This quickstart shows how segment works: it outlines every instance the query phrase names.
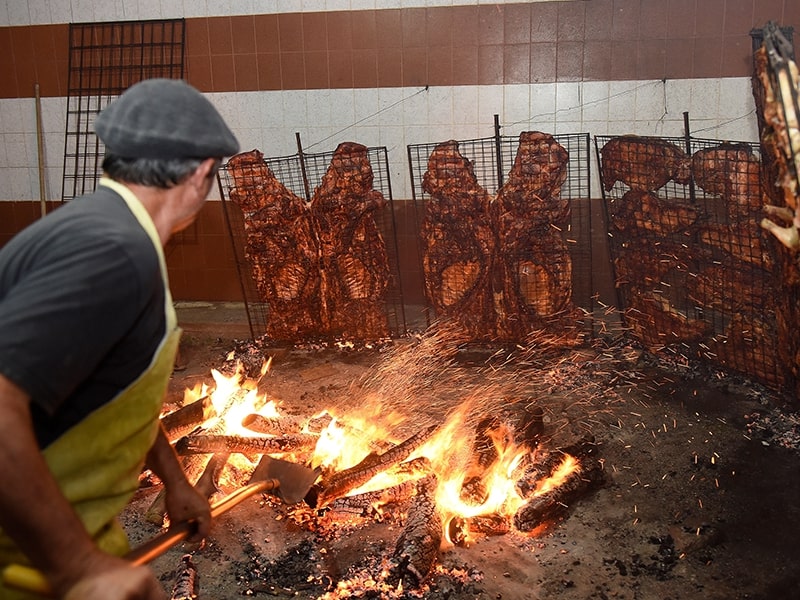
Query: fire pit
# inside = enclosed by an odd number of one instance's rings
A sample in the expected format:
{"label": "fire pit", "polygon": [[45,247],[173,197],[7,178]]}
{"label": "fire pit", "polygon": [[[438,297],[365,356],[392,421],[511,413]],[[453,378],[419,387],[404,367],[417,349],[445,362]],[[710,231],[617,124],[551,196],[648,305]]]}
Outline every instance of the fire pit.
{"label": "fire pit", "polygon": [[[509,355],[478,347],[458,349],[449,336],[422,335],[379,348],[262,348],[189,328],[184,353],[188,368],[173,377],[170,410],[191,402],[185,389],[201,397],[230,385],[240,401],[248,395],[241,385],[255,389],[232,422],[286,424],[293,429],[267,435],[240,427],[237,436],[291,440],[308,436],[354,452],[336,463],[304,446],[274,454],[300,462],[316,461],[322,468],[316,505],[287,506],[271,496],[252,498],[219,518],[203,548],[177,547],[151,563],[168,590],[187,579],[187,564],[195,570],[199,598],[235,598],[241,596],[317,598],[558,598],[787,597],[797,583],[798,561],[793,544],[800,530],[793,416],[776,410],[767,390],[720,374],[700,372],[681,364],[656,363],[627,345],[560,351],[543,341]],[[161,486],[144,484],[122,518],[134,545],[151,537],[160,529],[147,519]],[[252,448],[229,453],[236,458],[216,474],[223,493],[245,483],[258,452]],[[336,483],[361,467],[393,477],[370,491]],[[540,487],[563,467],[567,480],[546,493]],[[498,478],[507,487],[501,500],[486,508]],[[315,434],[311,424],[326,412],[337,419]],[[346,431],[360,433],[365,445],[341,441]],[[203,431],[178,434],[184,446]],[[184,457],[213,456],[220,448]],[[261,365],[271,356],[269,368],[262,376]],[[769,486],[769,504],[764,503],[764,485]],[[443,493],[454,490],[455,506]],[[579,470],[569,471],[573,457]]]}

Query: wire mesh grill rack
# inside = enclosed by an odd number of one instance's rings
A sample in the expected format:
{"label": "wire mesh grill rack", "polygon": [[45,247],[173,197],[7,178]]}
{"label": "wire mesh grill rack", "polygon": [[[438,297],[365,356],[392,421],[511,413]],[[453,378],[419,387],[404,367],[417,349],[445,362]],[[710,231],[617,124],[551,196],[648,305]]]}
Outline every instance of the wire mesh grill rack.
{"label": "wire mesh grill rack", "polygon": [[85,193],[93,191],[100,176],[104,147],[94,132],[95,117],[103,108],[130,86],[142,80],[155,77],[182,78],[184,74],[184,57],[185,27],[183,19],[70,24],[69,41],[68,89],[63,174],[61,195],[62,201],[70,200]]}
{"label": "wire mesh grill rack", "polygon": [[539,132],[524,132],[517,137],[508,136],[407,146],[426,297],[429,310],[436,318],[457,318],[475,341],[523,341],[534,331],[546,331],[572,339],[584,335],[591,306],[591,272],[590,147],[588,134],[551,135]]}
{"label": "wire mesh grill rack", "polygon": [[344,143],[334,151],[265,158],[258,149],[235,156],[218,171],[218,181],[225,215],[236,257],[252,338],[263,337],[281,342],[328,341],[343,339],[369,341],[406,334],[406,327],[387,148]]}
{"label": "wire mesh grill rack", "polygon": [[789,371],[779,360],[778,331],[780,324],[775,310],[776,284],[774,241],[758,224],[763,215],[762,168],[757,144],[700,139],[623,136],[595,136],[595,141],[619,305],[630,333],[653,352],[665,350],[737,371],[779,389],[788,384]]}

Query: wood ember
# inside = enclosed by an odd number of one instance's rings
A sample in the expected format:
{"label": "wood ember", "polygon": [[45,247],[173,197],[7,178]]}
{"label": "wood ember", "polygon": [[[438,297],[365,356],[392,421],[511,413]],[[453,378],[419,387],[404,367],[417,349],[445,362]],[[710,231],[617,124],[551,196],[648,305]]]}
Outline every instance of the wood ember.
{"label": "wood ember", "polygon": [[293,416],[269,417],[256,413],[250,414],[245,416],[242,421],[242,426],[253,432],[271,435],[281,435],[299,432],[304,432],[318,434],[328,427],[333,420],[333,418],[329,413],[325,412],[309,419]]}
{"label": "wood ember", "polygon": [[270,306],[266,335],[277,340],[293,340],[318,333],[321,296],[320,290],[318,245],[312,223],[311,215],[306,203],[282,184],[267,166],[260,151],[254,150],[231,157],[227,165],[236,185],[230,192],[230,199],[240,206],[243,212],[246,241],[246,253],[260,295]]}
{"label": "wood ember", "polygon": [[435,475],[428,475],[417,483],[417,493],[408,512],[407,523],[397,541],[394,549],[393,558],[396,564],[392,570],[392,576],[403,583],[404,587],[417,588],[430,573],[438,557],[443,533],[443,521],[436,505],[436,492],[437,480]]}
{"label": "wood ember", "polygon": [[364,484],[376,475],[403,461],[413,452],[427,441],[439,426],[435,425],[418,432],[396,446],[382,454],[370,454],[357,465],[336,473],[320,482],[317,486],[317,507],[324,507],[333,500]]}
{"label": "wood ember", "polygon": [[406,479],[400,483],[386,488],[337,498],[328,504],[327,508],[332,512],[354,513],[363,516],[368,516],[372,511],[376,511],[387,504],[399,504],[408,500],[414,495],[416,488],[416,481],[412,479]]}
{"label": "wood ember", "polygon": [[198,597],[199,581],[196,567],[192,560],[191,555],[187,554],[181,558],[181,569],[174,585],[170,596],[170,600],[193,600]]}
{"label": "wood ember", "polygon": [[554,518],[563,512],[569,505],[595,487],[601,484],[604,478],[601,464],[596,460],[585,458],[580,462],[579,467],[571,473],[556,487],[540,495],[536,495],[516,511],[513,520],[514,526],[521,531],[530,531],[542,524],[545,520]]}
{"label": "wood ember", "polygon": [[219,491],[219,483],[221,475],[229,459],[229,453],[215,453],[208,462],[205,469],[197,481],[194,486],[197,491],[205,497],[209,498]]}
{"label": "wood ember", "polygon": [[166,435],[171,443],[194,430],[204,422],[217,415],[210,397],[205,396],[201,398],[165,415],[160,419]]}
{"label": "wood ember", "polygon": [[250,454],[267,454],[291,452],[310,449],[314,447],[319,439],[317,435],[298,433],[272,437],[249,437],[233,435],[200,434],[183,437],[174,445],[178,455],[203,454],[220,452]]}
{"label": "wood ember", "polygon": [[678,200],[661,199],[652,192],[629,190],[617,201],[613,205],[612,222],[616,229],[626,232],[631,235],[650,234],[665,236],[679,232],[686,229],[696,222],[698,214],[695,208],[682,203]]}
{"label": "wood ember", "polygon": [[600,152],[602,159],[602,177],[606,191],[610,191],[618,180],[633,190],[646,192],[658,190],[671,180],[684,184],[690,181],[690,160],[684,151],[674,144],[665,140],[628,135],[611,139],[603,147]]}
{"label": "wood ember", "polygon": [[269,435],[284,435],[298,432],[303,428],[304,420],[298,417],[291,416],[269,417],[256,413],[244,416],[241,425],[247,429],[254,432]]}

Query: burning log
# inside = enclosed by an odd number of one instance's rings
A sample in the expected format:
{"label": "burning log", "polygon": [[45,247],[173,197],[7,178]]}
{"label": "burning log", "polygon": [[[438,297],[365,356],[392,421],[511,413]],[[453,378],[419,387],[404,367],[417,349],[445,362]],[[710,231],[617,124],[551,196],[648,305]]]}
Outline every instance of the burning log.
{"label": "burning log", "polygon": [[219,491],[219,482],[221,474],[227,463],[229,458],[229,453],[219,453],[213,455],[207,464],[205,469],[195,485],[195,489],[205,497],[209,498],[214,494]]}
{"label": "burning log", "polygon": [[277,437],[248,437],[233,435],[207,435],[201,434],[183,437],[174,445],[178,455],[203,454],[222,452],[248,454],[266,454],[291,452],[311,449],[317,444],[318,436],[311,434],[296,433]]}
{"label": "burning log", "polygon": [[217,415],[211,399],[208,395],[203,397],[180,408],[162,417],[161,421],[168,439],[172,442],[188,434],[204,422]]}
{"label": "burning log", "polygon": [[298,417],[291,416],[277,417],[269,417],[256,413],[244,416],[241,425],[247,429],[254,432],[269,435],[284,435],[298,432],[303,428],[304,420]]}
{"label": "burning log", "polygon": [[181,562],[182,567],[170,596],[170,600],[195,600],[198,596],[198,578],[196,566],[193,563],[191,555],[187,554],[182,557]]}
{"label": "burning log", "polygon": [[[521,531],[531,531],[548,519],[558,516],[573,502],[603,482],[604,478],[601,464],[597,460],[585,458],[578,466],[572,456],[567,455],[552,477],[559,480],[556,486],[544,492],[535,494],[528,502],[518,509],[513,518],[514,526]],[[561,471],[568,471],[562,480]]]}
{"label": "burning log", "polygon": [[411,436],[403,442],[381,454],[370,454],[355,466],[333,474],[328,480],[320,483],[317,489],[317,507],[323,507],[334,499],[344,495],[349,491],[359,487],[371,479],[377,474],[384,471],[401,462],[429,439],[438,426],[434,425]]}
{"label": "burning log", "polygon": [[379,511],[381,507],[390,504],[398,504],[411,498],[414,494],[416,487],[416,481],[409,479],[393,486],[386,488],[338,498],[332,501],[327,507],[334,512],[355,513],[361,516],[368,516],[371,511]]}
{"label": "burning log", "polygon": [[437,479],[435,475],[429,475],[417,482],[417,493],[408,513],[407,524],[396,543],[392,559],[397,562],[390,575],[409,587],[418,587],[430,573],[438,556],[443,534],[443,520],[437,508],[436,497]]}

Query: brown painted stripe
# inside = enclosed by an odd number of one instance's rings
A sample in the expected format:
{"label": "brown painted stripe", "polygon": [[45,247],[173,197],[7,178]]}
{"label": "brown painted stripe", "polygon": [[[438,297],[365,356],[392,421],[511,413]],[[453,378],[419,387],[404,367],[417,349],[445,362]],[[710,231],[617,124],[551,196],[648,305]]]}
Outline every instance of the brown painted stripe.
{"label": "brown painted stripe", "polygon": [[[559,2],[327,12],[187,18],[187,78],[198,88],[206,92],[490,84],[547,83],[558,81],[660,79],[738,77],[751,75],[751,29],[774,19],[783,25],[800,24],[800,2],[793,0],[671,0],[643,3],[638,0],[593,0],[589,2]],[[68,24],[0,28],[0,98],[32,97],[37,81],[43,96],[67,95]]]}

